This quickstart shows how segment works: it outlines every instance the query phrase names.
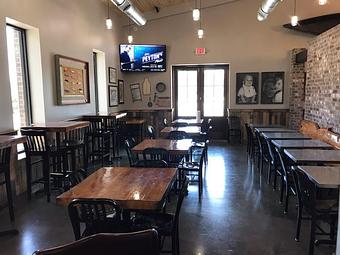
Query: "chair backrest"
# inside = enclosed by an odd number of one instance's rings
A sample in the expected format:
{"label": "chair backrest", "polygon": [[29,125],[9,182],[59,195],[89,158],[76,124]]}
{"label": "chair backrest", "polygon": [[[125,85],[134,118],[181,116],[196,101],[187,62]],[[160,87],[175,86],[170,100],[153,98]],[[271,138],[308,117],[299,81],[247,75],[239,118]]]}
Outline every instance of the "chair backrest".
{"label": "chair backrest", "polygon": [[259,132],[255,132],[256,142],[257,140],[257,146],[259,150],[259,153],[262,153],[263,151],[263,145],[261,139],[261,134]]}
{"label": "chair backrest", "polygon": [[26,136],[27,142],[23,144],[25,148],[25,152],[27,155],[44,153],[45,152],[49,151],[50,148],[47,136],[47,132],[42,130],[26,130],[22,129],[21,132],[22,135]]}
{"label": "chair backrest", "polygon": [[189,151],[190,161],[193,162],[199,163],[200,169],[202,169],[204,160],[204,153],[196,153],[194,152],[201,151],[202,151],[202,147],[193,145],[194,146],[191,146]]}
{"label": "chair backrest", "polygon": [[68,142],[73,141],[84,142],[85,140],[85,138],[86,128],[79,128],[70,131],[65,134],[65,141]]}
{"label": "chair backrest", "polygon": [[166,118],[163,118],[163,124],[166,128],[168,126],[168,122]]}
{"label": "chair backrest", "polygon": [[228,126],[229,130],[239,130],[241,129],[241,125],[240,118],[236,116],[230,116],[227,118],[228,122]]}
{"label": "chair backrest", "polygon": [[7,171],[10,171],[10,165],[11,151],[11,147],[6,147],[8,148],[0,149],[0,173]]}
{"label": "chair backrest", "polygon": [[155,129],[153,126],[149,125],[147,127],[147,135],[149,139],[154,139],[156,138]]}
{"label": "chair backrest", "polygon": [[209,133],[212,128],[211,123],[212,123],[212,119],[208,118],[210,119],[204,119],[201,127],[201,131],[205,133]]}
{"label": "chair backrest", "polygon": [[163,160],[140,160],[137,165],[135,165],[136,167],[145,168],[165,168],[169,167],[167,162]]}
{"label": "chair backrest", "polygon": [[168,139],[173,140],[178,140],[187,139],[189,138],[188,134],[184,131],[173,130],[175,131],[171,131],[168,136]]}
{"label": "chair backrest", "polygon": [[179,195],[176,208],[174,223],[175,223],[176,227],[178,227],[180,211],[183,203],[183,201],[187,193],[189,182],[188,178],[185,175],[183,182]]}
{"label": "chair backrest", "polygon": [[[114,201],[106,199],[74,199],[68,206],[68,211],[71,222],[76,240],[78,240],[84,236],[88,236],[93,234],[100,233],[120,232],[122,224],[121,214],[121,210],[118,204]],[[81,225],[85,225],[85,230],[83,234],[81,234]]]}
{"label": "chair backrest", "polygon": [[135,166],[136,163],[138,159],[135,156],[132,152],[132,149],[135,145],[136,144],[136,140],[133,138],[129,138],[131,139],[126,139],[124,142],[125,146],[125,150],[126,150],[130,166],[131,167]]}
{"label": "chair backrest", "polygon": [[106,129],[106,125],[105,124],[102,120],[94,119],[89,119],[90,124],[88,128],[88,132],[93,133],[99,132],[102,131]]}
{"label": "chair backrest", "polygon": [[281,153],[277,147],[275,147],[276,154],[278,158],[278,163],[280,166],[280,171],[283,176],[287,181],[288,176],[287,169],[285,162],[281,154]]}
{"label": "chair backrest", "polygon": [[107,234],[103,233],[90,236],[69,244],[45,250],[35,252],[34,255],[74,255],[78,254],[85,255],[92,255],[96,254],[101,255],[111,255],[115,254],[124,255],[159,255],[159,245],[157,231],[151,228],[150,230],[120,234]]}
{"label": "chair backrest", "polygon": [[78,170],[73,172],[67,175],[66,178],[69,181],[70,185],[68,186],[73,187],[82,182],[87,176],[85,170],[80,169]]}
{"label": "chair backrest", "polygon": [[169,151],[165,149],[161,148],[150,147],[143,150],[143,160],[148,161],[159,161],[163,160],[166,162],[170,161],[169,160]]}

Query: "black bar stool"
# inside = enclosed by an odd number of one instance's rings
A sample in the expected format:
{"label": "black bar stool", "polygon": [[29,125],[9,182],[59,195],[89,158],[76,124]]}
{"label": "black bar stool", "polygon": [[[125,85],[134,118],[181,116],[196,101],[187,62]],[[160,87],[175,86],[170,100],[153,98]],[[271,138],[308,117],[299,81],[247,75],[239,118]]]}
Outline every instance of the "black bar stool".
{"label": "black bar stool", "polygon": [[11,151],[11,147],[9,147],[0,150],[0,174],[4,174],[4,179],[0,184],[1,186],[5,184],[6,190],[9,211],[9,213],[11,222],[14,222],[15,218],[14,216],[14,212],[12,194],[11,184],[10,175],[10,163]]}

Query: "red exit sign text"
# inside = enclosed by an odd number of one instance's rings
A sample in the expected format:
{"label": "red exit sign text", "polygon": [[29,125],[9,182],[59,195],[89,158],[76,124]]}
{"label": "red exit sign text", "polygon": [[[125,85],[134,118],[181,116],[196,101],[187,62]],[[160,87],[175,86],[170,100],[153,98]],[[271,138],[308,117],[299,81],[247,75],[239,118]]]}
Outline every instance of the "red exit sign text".
{"label": "red exit sign text", "polygon": [[202,48],[196,48],[195,50],[195,54],[198,55],[205,55],[206,53],[206,48],[200,47]]}

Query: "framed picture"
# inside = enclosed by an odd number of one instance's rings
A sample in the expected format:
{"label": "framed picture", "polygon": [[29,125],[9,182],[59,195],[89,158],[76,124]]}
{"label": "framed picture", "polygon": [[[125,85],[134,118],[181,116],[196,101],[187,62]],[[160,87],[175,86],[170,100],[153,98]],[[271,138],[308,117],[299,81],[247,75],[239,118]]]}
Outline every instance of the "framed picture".
{"label": "framed picture", "polygon": [[130,87],[132,99],[133,102],[140,101],[142,101],[142,98],[140,84],[138,83],[134,84],[131,84]]}
{"label": "framed picture", "polygon": [[108,68],[109,78],[109,83],[114,84],[118,83],[117,82],[117,70],[114,68],[110,67]]}
{"label": "framed picture", "polygon": [[261,103],[264,104],[283,104],[284,102],[284,79],[285,73],[283,72],[262,72],[261,75],[262,84],[261,85]]}
{"label": "framed picture", "polygon": [[118,96],[119,104],[124,104],[124,80],[118,80]]}
{"label": "framed picture", "polygon": [[56,75],[57,101],[57,105],[62,105],[83,104],[90,103],[89,80],[89,63],[84,61],[72,58],[59,55],[55,55]]}
{"label": "framed picture", "polygon": [[255,73],[237,73],[236,76],[236,104],[258,104],[258,99],[259,77],[259,73],[253,72]]}
{"label": "framed picture", "polygon": [[119,87],[110,85],[108,86],[109,98],[109,107],[114,107],[118,106],[118,88]]}

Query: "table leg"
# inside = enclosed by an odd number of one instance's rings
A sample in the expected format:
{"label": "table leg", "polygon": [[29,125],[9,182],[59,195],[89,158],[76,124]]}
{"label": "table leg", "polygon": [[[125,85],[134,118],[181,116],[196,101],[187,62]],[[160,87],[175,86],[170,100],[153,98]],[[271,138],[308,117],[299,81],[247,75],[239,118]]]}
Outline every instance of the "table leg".
{"label": "table leg", "polygon": [[60,138],[61,140],[60,132],[56,132],[56,138],[57,154],[57,165],[58,169],[56,170],[61,171],[61,154],[59,154],[60,152],[60,147],[61,143]]}
{"label": "table leg", "polygon": [[[339,232],[340,228],[340,218],[338,218],[338,229],[337,235],[336,250],[336,255],[340,255],[340,230]],[[340,191],[339,193],[339,200],[340,198]],[[339,211],[340,209],[340,202],[339,204]],[[338,217],[340,216],[340,215],[339,213]]]}

